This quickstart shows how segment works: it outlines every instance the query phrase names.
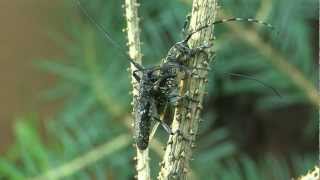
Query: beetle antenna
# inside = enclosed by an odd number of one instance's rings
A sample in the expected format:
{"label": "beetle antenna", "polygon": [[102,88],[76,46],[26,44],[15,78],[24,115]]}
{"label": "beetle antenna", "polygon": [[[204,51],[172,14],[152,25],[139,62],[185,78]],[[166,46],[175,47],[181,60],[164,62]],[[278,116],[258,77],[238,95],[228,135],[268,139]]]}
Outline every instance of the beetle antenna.
{"label": "beetle antenna", "polygon": [[244,78],[246,79],[255,81],[259,83],[265,87],[271,89],[275,94],[281,98],[282,98],[281,94],[273,87],[267,84],[262,81],[247,75],[235,73],[226,73],[229,74],[231,76]]}

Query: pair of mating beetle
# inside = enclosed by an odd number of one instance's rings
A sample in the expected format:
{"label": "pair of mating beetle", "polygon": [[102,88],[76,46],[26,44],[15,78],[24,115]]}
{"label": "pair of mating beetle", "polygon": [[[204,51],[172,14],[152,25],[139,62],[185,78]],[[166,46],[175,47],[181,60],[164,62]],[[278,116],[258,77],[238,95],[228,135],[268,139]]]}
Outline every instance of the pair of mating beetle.
{"label": "pair of mating beetle", "polygon": [[[160,123],[168,133],[172,135],[173,133],[168,125],[164,123],[164,120],[159,120],[159,114],[164,113],[165,106],[174,107],[179,100],[185,99],[193,101],[196,101],[185,96],[179,96],[178,84],[182,78],[178,75],[182,72],[185,76],[192,75],[193,69],[209,70],[207,68],[189,67],[188,64],[192,58],[202,53],[208,57],[206,50],[205,49],[212,47],[208,44],[204,44],[194,48],[189,47],[188,42],[193,34],[213,25],[230,21],[247,21],[262,24],[270,28],[274,27],[267,23],[255,19],[231,18],[213,22],[213,23],[205,25],[192,32],[186,33],[185,38],[181,41],[174,44],[170,49],[166,57],[162,61],[160,65],[154,67],[146,68],[130,60],[133,65],[138,69],[133,72],[133,76],[139,83],[137,102],[134,108],[136,110],[135,114],[134,129],[136,146],[141,150],[145,150],[148,146],[151,127],[151,121],[154,120]],[[185,30],[188,24],[189,18],[187,18],[184,29]],[[136,73],[141,71],[140,75]],[[232,75],[238,75],[237,73]]]}
{"label": "pair of mating beetle", "polygon": [[[184,27],[184,31],[185,38],[181,41],[174,44],[170,49],[166,57],[164,58],[159,66],[145,67],[135,62],[126,55],[131,63],[135,66],[136,70],[133,72],[133,76],[139,84],[138,89],[138,96],[136,97],[136,102],[134,105],[135,112],[134,129],[134,136],[136,144],[139,150],[144,150],[148,147],[151,128],[151,123],[153,120],[161,124],[168,133],[173,134],[168,124],[164,123],[163,119],[161,120],[159,114],[165,113],[166,107],[172,108],[176,105],[178,101],[187,98],[179,96],[178,82],[182,79],[179,73],[183,73],[186,76],[192,75],[192,69],[200,69],[188,66],[188,61],[194,57],[202,53],[207,56],[205,49],[212,47],[208,44],[204,44],[194,48],[189,47],[188,42],[192,36],[194,34],[206,28],[208,28],[216,24],[232,21],[246,21],[261,24],[273,29],[272,25],[262,21],[250,18],[246,19],[242,18],[233,18],[221,20],[205,25],[194,31],[190,32],[186,32],[185,30],[189,24],[190,16],[188,16]],[[107,39],[115,46],[121,49],[118,44],[113,41],[111,37],[104,28],[91,17],[88,12],[81,4],[80,0],[76,0],[78,7],[97,28],[102,31]],[[244,75],[234,74],[230,74],[233,75],[238,76],[254,80],[266,86],[266,85],[262,82]],[[278,94],[272,87],[267,86],[276,92]],[[203,70],[208,70],[205,68],[200,68]]]}

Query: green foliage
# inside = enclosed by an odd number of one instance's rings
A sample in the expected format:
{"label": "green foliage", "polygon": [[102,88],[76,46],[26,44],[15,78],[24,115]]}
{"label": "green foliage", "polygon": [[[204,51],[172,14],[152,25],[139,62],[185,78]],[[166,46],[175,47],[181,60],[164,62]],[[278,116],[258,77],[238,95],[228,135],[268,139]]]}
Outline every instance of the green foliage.
{"label": "green foliage", "polygon": [[[260,52],[259,47],[255,47],[241,40],[225,25],[215,26],[217,40],[214,44],[217,52],[217,56],[212,66],[214,70],[210,74],[208,93],[204,107],[203,119],[192,164],[192,176],[198,179],[207,179],[211,177],[218,179],[246,180],[267,179],[289,179],[312,167],[316,160],[314,146],[303,148],[305,144],[314,143],[315,123],[312,109],[298,115],[306,124],[290,132],[293,107],[302,107],[310,109],[311,105],[300,88],[293,84],[290,78],[274,67]],[[16,136],[16,146],[11,152],[14,156],[0,159],[0,179],[22,179],[26,177],[35,177],[67,165],[75,159],[84,157],[102,144],[118,141],[117,137],[124,135],[131,135],[128,124],[131,124],[131,97],[128,93],[131,89],[130,78],[126,69],[129,65],[128,60],[120,54],[126,53],[125,34],[120,30],[125,27],[121,1],[100,1],[94,0],[83,3],[93,17],[101,23],[123,49],[122,51],[112,46],[94,26],[79,12],[80,20],[72,16],[66,16],[66,31],[73,42],[66,41],[58,35],[53,36],[65,51],[66,58],[62,61],[42,60],[35,64],[47,72],[55,75],[61,80],[42,96],[50,100],[63,99],[65,104],[52,120],[48,122],[47,133],[51,140],[44,144],[36,127],[29,123],[28,118],[18,121],[15,128]],[[311,23],[316,19],[313,1],[293,0],[273,1],[261,0],[225,0],[220,3],[223,11],[238,17],[258,17],[274,24],[279,34],[269,31],[262,26],[236,22],[239,26],[255,30],[264,41],[284,56],[287,62],[296,66],[312,83],[316,79],[312,51],[315,45],[311,43],[312,35]],[[184,1],[163,0],[161,1],[141,1],[140,14],[142,18],[141,27],[143,46],[143,64],[157,64],[165,55],[171,45],[179,40],[185,15],[190,11],[191,4]],[[61,179],[130,179],[135,175],[134,149],[127,145],[94,162],[87,163],[83,168],[68,171],[69,176],[61,176]],[[304,126],[309,127],[303,142],[287,142],[295,145],[281,149],[267,149],[268,144],[256,151],[252,150],[267,141],[276,141],[278,137],[273,137],[273,131],[268,131],[270,124],[283,120],[283,133],[304,133]],[[275,88],[282,94],[280,99],[270,90],[251,80],[227,77],[228,72],[249,74]],[[152,148],[152,173],[155,177],[160,157],[158,151]],[[165,144],[167,136],[161,128],[156,136],[157,140]],[[269,118],[260,118],[284,110],[289,111],[281,116],[274,115]],[[78,12],[74,4],[68,1],[67,5],[74,12]],[[258,141],[259,142],[248,147],[248,142]],[[61,173],[68,170],[62,168]],[[264,138],[270,136],[274,139]]]}
{"label": "green foliage", "polygon": [[16,144],[13,150],[14,154],[14,159],[19,159],[19,166],[17,167],[10,163],[5,159],[0,159],[0,177],[7,177],[10,179],[23,179],[24,176],[34,176],[38,174],[38,172],[44,171],[49,168],[49,156],[50,152],[46,147],[45,149],[43,142],[39,139],[40,135],[37,130],[38,128],[29,122],[35,122],[35,118],[34,120],[31,116],[30,118],[24,118],[18,119],[15,126]]}

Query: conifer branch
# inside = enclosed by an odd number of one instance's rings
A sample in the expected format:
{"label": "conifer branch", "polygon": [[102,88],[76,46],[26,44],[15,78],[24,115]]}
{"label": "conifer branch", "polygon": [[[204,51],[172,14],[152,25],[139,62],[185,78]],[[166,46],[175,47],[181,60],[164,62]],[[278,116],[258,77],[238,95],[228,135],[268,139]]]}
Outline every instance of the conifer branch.
{"label": "conifer branch", "polygon": [[[318,166],[316,166],[311,170],[309,170],[307,174],[300,177],[295,180],[319,180],[320,178],[320,170]],[[294,180],[293,178],[292,180]]]}
{"label": "conifer branch", "polygon": [[25,179],[29,180],[40,180],[63,179],[68,177],[78,172],[102,159],[107,157],[112,154],[117,152],[123,148],[127,147],[130,143],[129,136],[127,135],[121,135],[117,137],[116,137],[112,140],[94,148],[88,152],[78,157],[59,166],[48,170],[47,172],[36,177],[28,178]]}
{"label": "conifer branch", "polygon": [[[180,84],[180,95],[184,97],[188,96],[188,99],[194,99],[192,100],[182,100],[178,105],[175,111],[175,116],[172,125],[172,131],[175,133],[169,137],[163,161],[160,163],[161,167],[158,179],[187,179],[187,173],[190,171],[189,162],[192,153],[191,149],[195,146],[195,139],[198,129],[199,118],[202,107],[203,97],[205,93],[208,73],[206,70],[198,70],[195,72],[197,77],[194,76],[181,81]],[[214,22],[217,8],[217,0],[194,0],[192,9],[191,22],[190,20],[189,32],[197,29],[207,24]],[[193,48],[197,47],[206,43],[212,42],[213,38],[213,27],[204,29],[193,35],[189,42],[190,47]],[[209,61],[213,54],[212,48],[207,50],[208,56],[200,55],[190,60],[189,67],[208,67]]]}
{"label": "conifer branch", "polygon": [[[127,32],[129,52],[129,55],[132,60],[140,64],[141,64],[142,58],[141,48],[140,43],[140,33],[139,24],[138,9],[139,5],[136,0],[125,0],[125,15],[127,22]],[[136,155],[137,164],[136,168],[138,173],[137,175],[137,179],[140,180],[146,180],[150,179],[149,156],[149,152],[148,147],[146,150],[142,151],[137,148],[137,157]],[[133,107],[135,107],[136,102],[136,98],[138,94],[138,83],[132,76],[133,96]],[[137,69],[131,63],[131,75]],[[133,113],[137,112],[135,111],[137,110],[133,109]]]}

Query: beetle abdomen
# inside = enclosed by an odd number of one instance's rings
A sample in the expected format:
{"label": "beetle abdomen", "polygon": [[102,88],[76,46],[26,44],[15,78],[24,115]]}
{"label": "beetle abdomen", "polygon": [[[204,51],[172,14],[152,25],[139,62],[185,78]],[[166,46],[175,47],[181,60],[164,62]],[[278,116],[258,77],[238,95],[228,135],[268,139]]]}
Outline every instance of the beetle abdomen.
{"label": "beetle abdomen", "polygon": [[140,101],[138,105],[138,108],[136,108],[135,127],[134,126],[135,136],[135,141],[137,146],[140,150],[144,150],[148,147],[149,141],[150,130],[152,114],[151,111],[151,103],[148,101],[145,102],[141,101]]}

